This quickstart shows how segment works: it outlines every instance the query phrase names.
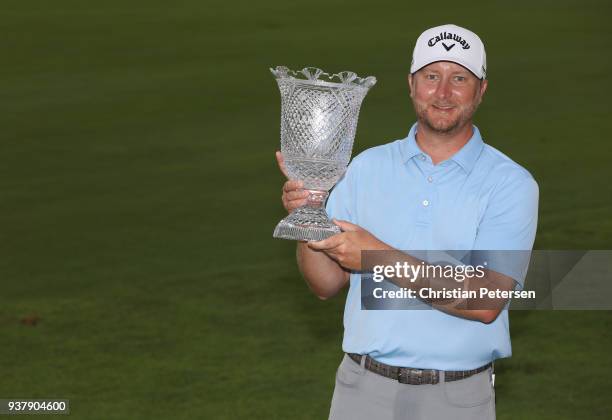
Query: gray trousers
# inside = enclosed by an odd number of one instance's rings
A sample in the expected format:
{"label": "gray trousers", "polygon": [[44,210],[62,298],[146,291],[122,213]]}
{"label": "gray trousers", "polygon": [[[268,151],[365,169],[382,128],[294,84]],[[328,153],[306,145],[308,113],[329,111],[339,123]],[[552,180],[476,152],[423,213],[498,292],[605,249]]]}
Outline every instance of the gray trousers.
{"label": "gray trousers", "polygon": [[495,398],[492,380],[492,368],[464,379],[450,382],[444,382],[442,371],[439,384],[408,385],[382,376],[364,369],[363,362],[361,366],[345,355],[338,369],[329,420],[495,420]]}

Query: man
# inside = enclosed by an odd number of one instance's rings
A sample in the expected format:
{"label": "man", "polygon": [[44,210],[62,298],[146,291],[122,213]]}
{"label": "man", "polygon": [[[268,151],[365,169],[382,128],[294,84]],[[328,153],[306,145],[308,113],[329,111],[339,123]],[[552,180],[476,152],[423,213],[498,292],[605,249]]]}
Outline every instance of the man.
{"label": "man", "polygon": [[[506,299],[485,305],[481,299],[464,300],[424,299],[432,310],[362,310],[361,302],[362,251],[381,250],[398,260],[417,265],[422,261],[400,250],[531,250],[537,223],[538,188],[530,173],[485,142],[471,120],[487,89],[485,48],[479,37],[469,30],[453,25],[445,25],[424,31],[416,42],[408,83],[417,118],[407,138],[367,150],[352,161],[344,177],[333,190],[327,203],[327,211],[344,232],[319,242],[297,243],[297,263],[309,287],[321,299],[328,299],[350,283],[345,309],[343,350],[346,354],[338,370],[329,419],[494,419],[495,415],[492,363],[495,359],[511,355]],[[490,268],[484,278],[461,282],[466,291],[486,286],[508,291],[522,286],[524,274]],[[442,290],[459,280],[424,275],[413,281],[391,278],[395,284],[417,291],[426,288]],[[287,181],[283,188],[283,203],[288,212],[304,204],[308,193],[302,190],[300,181]],[[278,163],[285,173],[282,156],[277,152]]]}

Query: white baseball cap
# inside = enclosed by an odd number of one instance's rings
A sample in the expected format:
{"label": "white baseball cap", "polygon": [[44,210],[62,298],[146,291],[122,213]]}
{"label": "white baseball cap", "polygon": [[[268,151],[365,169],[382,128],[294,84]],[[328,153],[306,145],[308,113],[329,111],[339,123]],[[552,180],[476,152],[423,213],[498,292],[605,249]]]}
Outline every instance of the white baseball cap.
{"label": "white baseball cap", "polygon": [[486,55],[484,45],[480,38],[476,34],[469,30],[452,24],[448,24],[428,29],[421,34],[417,40],[414,50],[410,72],[414,73],[429,64],[439,61],[450,61],[461,65],[469,70],[480,79],[486,78]]}

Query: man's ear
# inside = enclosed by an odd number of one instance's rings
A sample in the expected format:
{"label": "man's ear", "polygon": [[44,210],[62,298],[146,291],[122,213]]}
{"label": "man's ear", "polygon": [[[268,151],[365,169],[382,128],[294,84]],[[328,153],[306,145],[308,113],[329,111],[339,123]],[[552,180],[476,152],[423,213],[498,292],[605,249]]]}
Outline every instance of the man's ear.
{"label": "man's ear", "polygon": [[408,74],[407,81],[408,79],[408,85],[411,98],[412,96],[413,88],[413,84],[414,80],[412,74]]}
{"label": "man's ear", "polygon": [[481,100],[488,87],[488,81],[487,79],[483,79],[480,86],[480,92]]}
{"label": "man's ear", "polygon": [[487,89],[488,85],[488,79],[484,79],[480,81],[480,83],[478,93],[476,106],[478,106],[482,103],[483,97]]}

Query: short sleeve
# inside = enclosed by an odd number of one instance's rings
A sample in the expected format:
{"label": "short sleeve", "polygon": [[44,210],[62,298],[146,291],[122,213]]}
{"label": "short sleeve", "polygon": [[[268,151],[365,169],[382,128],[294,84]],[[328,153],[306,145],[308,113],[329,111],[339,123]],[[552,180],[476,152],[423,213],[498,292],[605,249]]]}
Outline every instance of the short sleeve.
{"label": "short sleeve", "polygon": [[539,190],[536,181],[530,176],[521,174],[502,183],[491,196],[488,206],[478,227],[475,243],[473,249],[480,254],[479,259],[487,259],[489,263],[489,268],[511,277],[522,287],[525,278],[530,254],[535,238],[537,226]]}

